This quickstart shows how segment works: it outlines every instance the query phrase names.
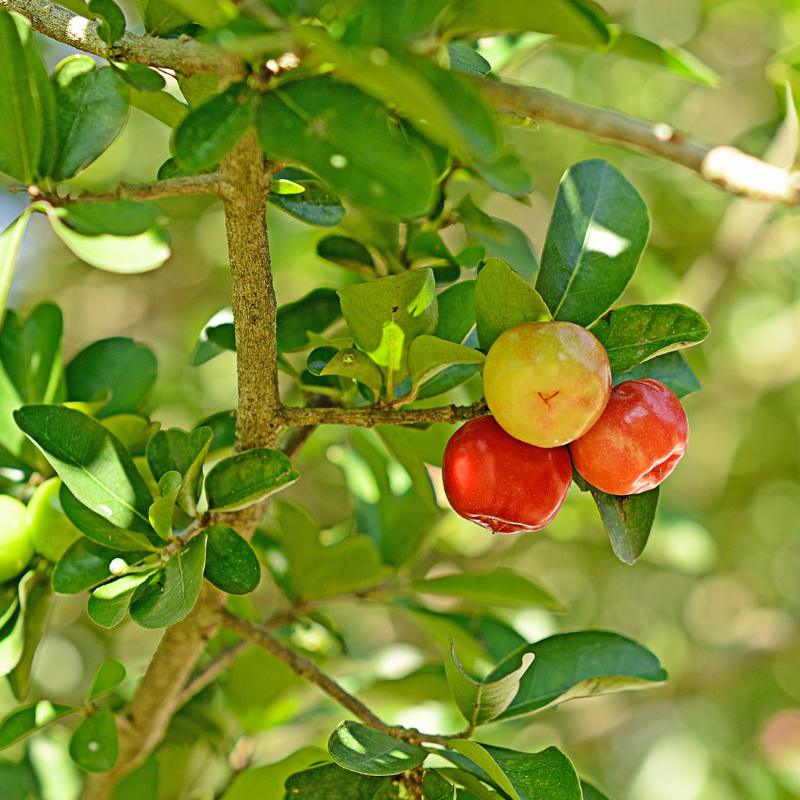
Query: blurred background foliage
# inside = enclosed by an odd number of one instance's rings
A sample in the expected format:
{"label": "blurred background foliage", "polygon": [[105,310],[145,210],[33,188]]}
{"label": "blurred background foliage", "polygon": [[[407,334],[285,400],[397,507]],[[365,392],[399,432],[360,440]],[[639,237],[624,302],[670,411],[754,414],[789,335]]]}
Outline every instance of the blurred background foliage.
{"label": "blurred background foliage", "polygon": [[[527,721],[488,726],[483,740],[527,750],[557,743],[612,797],[634,800],[775,800],[800,796],[800,221],[796,212],[737,201],[677,167],[548,126],[513,129],[535,184],[527,205],[498,194],[484,197],[483,209],[524,229],[535,254],[540,252],[558,178],[571,163],[597,155],[616,164],[645,197],[654,222],[650,243],[626,299],[632,302],[683,302],[705,313],[713,327],[707,344],[687,356],[703,382],[703,391],[685,399],[691,425],[691,449],[674,478],[666,484],[649,548],[633,569],[615,559],[589,498],[574,489],[558,520],[542,534],[496,537],[448,512],[429,519],[432,530],[415,576],[510,566],[533,576],[569,607],[567,614],[510,610],[502,616],[529,640],[578,627],[607,627],[637,638],[659,655],[671,678],[662,688],[568,704]],[[732,143],[763,155],[786,113],[781,78],[791,78],[795,67],[775,65],[775,56],[800,40],[800,4],[795,0],[604,0],[604,6],[632,31],[681,44],[720,73],[719,88],[705,87],[650,66],[545,44],[508,56],[502,41],[482,41],[483,52],[506,78],[544,87],[581,101],[668,123],[706,143]],[[191,369],[189,359],[200,328],[227,301],[229,289],[222,208],[208,200],[179,198],[161,205],[172,218],[173,257],[158,271],[125,278],[80,264],[35,215],[9,303],[25,311],[43,299],[58,301],[65,313],[67,356],[96,338],[128,334],[155,348],[161,371],[152,414],[165,425],[190,426],[206,415],[235,405],[234,355]],[[178,715],[159,758],[170,763],[162,773],[162,797],[210,798],[225,778],[225,763],[272,762],[311,742],[322,745],[342,713],[264,653],[249,651],[221,685],[205,692]],[[329,668],[388,720],[429,730],[456,731],[460,719],[448,696],[442,670],[442,636],[437,624],[366,601],[326,606],[324,619],[294,627],[293,643],[326,659]],[[52,631],[40,651],[34,675],[39,693],[53,700],[79,702],[96,665],[108,654],[124,661],[133,679],[147,663],[159,635],[130,624],[109,636],[86,620],[83,598],[60,598]],[[383,448],[375,434],[332,428],[315,433],[297,462],[303,478],[281,500],[300,502],[325,531],[322,541],[335,542],[354,528],[353,504],[374,499],[375,480],[363,466],[365,448]],[[271,242],[279,302],[290,302],[317,286],[337,287],[358,278],[315,254],[315,242],[330,230],[312,228],[271,207]],[[114,146],[74,182],[74,187],[100,190],[127,182],[149,181],[169,154],[167,128],[133,108],[130,123]],[[75,799],[80,783],[55,730],[32,740],[29,758],[49,800]],[[8,764],[23,752],[11,750],[0,764],[0,797],[15,797],[25,772]],[[281,602],[268,580],[244,608],[266,614]],[[23,197],[0,193],[0,224],[7,224],[23,204]],[[388,476],[397,495],[409,486],[403,468],[392,462]],[[446,233],[455,252],[466,235],[457,225]],[[42,43],[51,66],[67,49]],[[15,705],[3,684],[0,688],[0,715]],[[471,400],[469,387],[457,391],[454,401]],[[454,606],[440,599],[428,606],[448,611]]]}

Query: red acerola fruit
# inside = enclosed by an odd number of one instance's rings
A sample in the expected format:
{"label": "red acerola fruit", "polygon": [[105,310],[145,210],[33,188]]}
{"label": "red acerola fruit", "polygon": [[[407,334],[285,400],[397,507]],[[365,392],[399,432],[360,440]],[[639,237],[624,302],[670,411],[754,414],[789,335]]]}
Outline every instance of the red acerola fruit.
{"label": "red acerola fruit", "polygon": [[688,436],[688,424],[685,412],[677,396],[664,384],[652,379],[623,381],[613,389],[608,404],[600,418],[586,434],[569,445],[575,468],[587,482],[606,493],[618,495],[638,494],[654,488],[670,475],[686,452]]}
{"label": "red acerola fruit", "polygon": [[468,421],[450,438],[445,449],[443,463],[443,481],[446,494],[454,510],[462,516],[496,532],[508,533],[540,530],[552,521],[563,504],[571,481],[572,469],[567,447],[542,448],[519,441],[504,431],[491,415]]}

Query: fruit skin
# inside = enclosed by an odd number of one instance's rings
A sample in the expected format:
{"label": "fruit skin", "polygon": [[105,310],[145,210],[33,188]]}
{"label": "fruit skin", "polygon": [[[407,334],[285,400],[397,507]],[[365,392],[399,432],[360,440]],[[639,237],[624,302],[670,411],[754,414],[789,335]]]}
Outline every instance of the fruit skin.
{"label": "fruit skin", "polygon": [[607,353],[598,340],[583,327],[567,322],[533,322],[514,326],[505,331],[493,344],[488,353],[483,372],[484,392],[489,409],[503,428],[514,437],[529,444],[549,448],[565,444],[583,435],[599,418],[608,401],[611,388],[611,374]]}
{"label": "fruit skin", "polygon": [[0,583],[5,583],[22,573],[34,555],[34,548],[29,536],[27,521],[27,510],[25,505],[13,497],[6,495],[0,495]]}
{"label": "fruit skin", "polygon": [[625,495],[642,493],[655,487],[671,474],[687,450],[688,424],[685,412],[677,396],[664,384],[652,379],[623,381],[613,389],[608,405],[598,421],[585,436],[571,443],[569,447],[575,468],[588,483],[609,494]]}
{"label": "fruit skin", "polygon": [[59,496],[62,481],[54,476],[38,486],[28,504],[28,521],[30,537],[36,552],[53,562],[58,562],[66,551],[82,534],[65,515],[62,509]]}
{"label": "fruit skin", "polygon": [[571,482],[572,468],[567,449],[563,447],[546,449],[526,444],[507,434],[491,415],[466,422],[447,442],[443,460],[443,479],[445,492],[454,510],[460,515],[496,532],[508,533],[540,530],[552,521],[563,504]]}

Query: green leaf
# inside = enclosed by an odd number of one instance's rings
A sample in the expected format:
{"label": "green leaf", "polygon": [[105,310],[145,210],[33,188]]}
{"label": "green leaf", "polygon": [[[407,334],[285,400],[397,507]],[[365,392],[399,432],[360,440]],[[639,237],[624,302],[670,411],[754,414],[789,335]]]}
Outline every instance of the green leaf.
{"label": "green leaf", "polygon": [[286,487],[300,476],[292,467],[290,459],[278,451],[265,448],[260,448],[243,452],[219,462],[209,473],[206,479],[206,494],[210,511],[228,511],[237,510],[253,504],[267,496]]}
{"label": "green leaf", "polygon": [[144,764],[122,778],[113,791],[110,800],[157,800],[159,783],[159,761],[152,755]]}
{"label": "green leaf", "polygon": [[373,258],[368,249],[360,242],[348,237],[339,235],[330,235],[318,240],[316,247],[316,252],[320,257],[348,268],[369,275],[374,273],[375,263]]}
{"label": "green leaf", "polygon": [[595,787],[591,784],[581,779],[581,787],[583,794],[583,800],[608,800],[608,798]]}
{"label": "green leaf", "polygon": [[63,484],[60,491],[60,500],[65,514],[72,524],[76,527],[89,539],[102,547],[108,548],[118,552],[141,552],[155,549],[147,535],[115,525],[104,516],[93,511],[77,500],[75,495]]}
{"label": "green leaf", "polygon": [[700,383],[693,371],[679,352],[671,352],[651,359],[623,372],[618,373],[613,376],[614,385],[626,380],[632,380],[644,378],[652,378],[668,386],[679,398],[696,391],[700,390]]}
{"label": "green leaf", "polygon": [[158,369],[156,357],[148,347],[126,337],[113,337],[92,343],[76,355],[66,367],[66,380],[70,400],[92,401],[109,397],[108,402],[97,415],[103,417],[139,410],[155,384]]}
{"label": "green leaf", "polygon": [[84,719],[75,731],[70,741],[69,752],[72,759],[80,766],[89,772],[100,773],[110,770],[117,761],[119,753],[119,746],[116,723],[113,712],[110,708],[103,708],[96,711]]}
{"label": "green leaf", "polygon": [[475,325],[475,301],[476,281],[470,280],[457,283],[449,287],[437,296],[439,319],[435,333],[437,337],[458,343],[462,343]]}
{"label": "green leaf", "polygon": [[[9,292],[13,278],[17,258],[22,241],[30,216],[30,211],[26,209],[0,233],[0,322],[4,315]],[[0,11],[0,21],[4,14]],[[0,109],[0,120],[2,117],[2,109]],[[0,149],[0,159],[3,153]]]}
{"label": "green leaf", "polygon": [[641,556],[647,543],[655,516],[659,493],[659,486],[641,494],[621,496],[607,494],[593,487],[589,487],[612,545],[615,554],[623,563],[632,564]]}
{"label": "green leaf", "polygon": [[453,36],[477,38],[499,33],[536,31],[553,35],[566,42],[593,47],[607,43],[610,37],[606,24],[597,11],[597,6],[578,0],[538,0],[534,3],[524,0],[508,0],[502,4],[475,2],[467,2],[456,5],[455,17],[448,21],[448,35]]}
{"label": "green leaf", "polygon": [[491,71],[491,64],[481,55],[467,43],[462,41],[448,43],[447,48],[450,69],[456,71],[471,75],[483,76],[488,75]]}
{"label": "green leaf", "polygon": [[126,120],[128,112],[128,91],[126,85],[111,67],[99,67],[91,57],[83,55],[72,55],[60,62],[52,76],[56,100],[58,141],[57,155],[51,176],[57,181],[63,181],[73,176],[85,168],[104,152],[119,134]]}
{"label": "green leaf", "polygon": [[142,533],[150,533],[150,527],[147,514],[152,498],[146,484],[139,474],[131,458],[116,438],[97,421],[78,411],[59,406],[33,405],[17,410],[14,414],[15,422],[41,450],[61,478],[64,484],[81,503],[116,526]]}
{"label": "green leaf", "polygon": [[[302,194],[294,194],[288,195],[272,192],[267,196],[270,202],[296,218],[309,224],[325,227],[333,227],[341,221],[345,214],[345,210],[337,196],[318,180],[309,175],[298,170],[292,170],[290,174],[295,174],[294,180],[304,187]],[[290,173],[290,170],[281,170],[275,177]]]}
{"label": "green leaf", "polygon": [[118,236],[132,236],[143,233],[157,225],[163,214],[159,208],[151,203],[127,200],[110,202],[66,204],[60,208],[64,211],[63,221],[76,231],[87,236],[110,234]]}
{"label": "green leaf", "polygon": [[26,184],[32,183],[37,175],[45,134],[45,119],[35,75],[32,71],[15,17],[2,9],[0,13],[0,172]]}
{"label": "green leaf", "polygon": [[338,291],[342,310],[356,344],[378,364],[394,375],[394,380],[401,380],[407,373],[408,350],[413,339],[421,334],[432,334],[437,326],[438,316],[434,277],[431,270],[426,269],[383,278],[370,282],[343,287]]}
{"label": "green leaf", "polygon": [[110,46],[120,39],[125,34],[126,22],[124,14],[118,5],[112,0],[89,0],[88,7],[94,18],[100,19],[101,23],[97,27],[97,34]]}
{"label": "green leaf", "polygon": [[243,595],[252,592],[258,585],[261,575],[261,568],[257,557],[249,543],[232,528],[222,523],[209,527],[206,532],[208,538],[205,577],[213,584],[229,594]]}
{"label": "green leaf", "polygon": [[417,386],[425,380],[449,366],[456,364],[482,364],[485,359],[485,355],[476,349],[442,339],[435,336],[424,335],[418,337],[413,340],[409,349],[408,360],[408,367],[413,385]]}
{"label": "green leaf", "polygon": [[297,301],[280,306],[277,313],[277,344],[279,352],[294,352],[305,348],[310,344],[309,331],[318,334],[322,333],[341,317],[341,309],[335,289],[319,288],[313,290]]}
{"label": "green leaf", "polygon": [[106,233],[95,235],[84,235],[66,224],[63,219],[69,212],[67,208],[54,208],[48,204],[38,203],[35,208],[44,211],[55,233],[76,257],[90,265],[109,272],[124,274],[135,274],[150,271],[162,265],[170,257],[169,237],[166,231],[159,226],[152,227],[142,233],[130,236],[122,236]]}
{"label": "green leaf", "polygon": [[419,766],[429,754],[424,749],[395,738],[355,721],[345,721],[340,724],[332,734],[328,742],[328,752],[335,762],[346,769],[363,775],[382,776],[394,775]]}
{"label": "green leaf", "polygon": [[175,155],[178,161],[189,170],[201,170],[219,163],[245,134],[253,121],[254,97],[248,90],[245,82],[238,82],[191,111],[175,132]]}
{"label": "green leaf", "polygon": [[354,348],[349,348],[338,352],[328,361],[319,374],[323,376],[335,375],[356,380],[371,390],[376,399],[380,397],[383,384],[383,376],[381,370],[368,355]]}
{"label": "green leaf", "polygon": [[[112,66],[118,70],[118,74],[132,87],[143,92],[159,92],[165,87],[166,83],[164,78],[160,72],[147,66],[142,64],[121,62],[112,62]],[[136,105],[134,101],[131,105]]]}
{"label": "green leaf", "polygon": [[615,168],[605,161],[595,159],[581,162],[571,167],[562,177],[545,243],[536,287],[550,309],[554,318],[588,326],[604,313],[620,295],[632,277],[648,237],[649,218],[645,204],[636,190]]}
{"label": "green leaf", "polygon": [[[61,594],[76,594],[99,584],[111,578],[110,562],[120,556],[118,551],[100,546],[82,537],[70,547],[55,566],[51,580],[54,591]],[[126,558],[132,565],[146,556],[147,552],[125,553]]]}
{"label": "green leaf", "polygon": [[175,624],[185,618],[192,611],[201,591],[206,557],[207,536],[203,533],[195,537],[173,557],[168,561],[165,567],[136,589],[132,599],[130,609],[131,617],[141,626],[147,628],[161,628]]}
{"label": "green leaf", "polygon": [[606,51],[613,55],[629,58],[663,67],[680,76],[711,87],[717,87],[721,80],[719,74],[686,50],[668,41],[659,43],[633,33],[619,29],[618,26],[610,26],[613,37],[610,45]]}
{"label": "green leaf", "polygon": [[550,611],[563,612],[567,609],[548,592],[522,574],[505,568],[497,568],[493,571],[461,573],[414,581],[410,587],[417,593],[459,598],[480,607],[491,606],[522,608],[539,607]]}
{"label": "green leaf", "polygon": [[[494,190],[516,196],[526,195],[533,190],[532,180],[519,153],[513,146],[507,145],[492,159],[476,159],[473,163],[474,169]],[[526,268],[532,275],[536,270],[536,262],[525,233],[508,221],[496,220],[501,236],[499,240],[485,238],[484,243],[493,250],[492,254],[502,257],[507,253],[509,261],[533,262]]]}
{"label": "green leaf", "polygon": [[161,36],[184,26],[189,22],[189,18],[183,14],[165,0],[135,0],[144,24],[145,30],[148,34],[155,36]]}
{"label": "green leaf", "polygon": [[237,12],[235,4],[229,0],[167,0],[168,4],[179,11],[188,18],[197,22],[207,28],[211,28],[223,25],[236,16]]}
{"label": "green leaf", "polygon": [[451,784],[436,770],[429,769],[424,771],[423,782],[423,796],[424,800],[456,800],[455,787]]}
{"label": "green leaf", "polygon": [[510,327],[527,322],[550,320],[550,314],[541,296],[506,263],[496,258],[490,258],[478,274],[475,291],[475,309],[478,339],[482,348],[488,349],[501,334]]}
{"label": "green leaf", "polygon": [[126,671],[124,666],[120,662],[113,659],[109,659],[102,662],[98,668],[95,674],[88,698],[89,702],[93,702],[115,690],[122,682],[126,676]]}
{"label": "green leaf", "polygon": [[574,698],[643,687],[664,681],[667,676],[656,657],[637,642],[615,633],[598,630],[559,634],[525,646],[513,652],[497,665],[487,680],[498,680],[518,668],[520,657],[525,653],[533,653],[536,659],[534,668],[521,678],[519,692],[510,705],[498,718],[508,719],[535,712],[552,705]]}
{"label": "green leaf", "polygon": [[326,764],[312,768],[289,777],[285,782],[286,797],[308,800],[337,800],[347,798],[354,800],[400,800],[402,796],[400,784],[388,777],[375,777],[358,774],[342,768],[335,764]]}
{"label": "green leaf", "polygon": [[435,175],[432,157],[420,147],[409,143],[393,125],[384,106],[353,87],[338,82],[325,75],[287,83],[263,96],[257,112],[257,124],[262,147],[269,157],[296,160],[317,173],[336,191],[356,203],[403,218],[414,217],[427,213],[433,205]]}
{"label": "green leaf", "polygon": [[298,597],[308,599],[359,591],[375,585],[387,574],[374,543],[366,536],[351,536],[335,544],[326,546],[320,543],[320,528],[301,508],[282,502],[277,505],[275,513],[278,527],[276,536],[285,553],[291,583]]}
{"label": "green leaf", "polygon": [[164,475],[172,471],[177,471],[182,477],[178,499],[178,505],[192,517],[197,511],[196,505],[201,493],[203,480],[202,468],[212,444],[213,432],[211,428],[202,426],[189,433],[177,428],[157,431],[148,442],[146,450],[148,464],[156,481],[160,481]]}
{"label": "green leaf", "polygon": [[6,374],[13,384],[21,404],[27,403],[52,402],[59,400],[63,391],[61,349],[63,329],[63,318],[59,307],[49,303],[42,303],[33,309],[26,320],[22,320],[15,312],[9,311],[0,332],[0,361]]}
{"label": "green leaf", "polygon": [[[130,85],[131,81],[130,75],[126,74],[125,80],[129,85],[129,104],[149,115],[171,129],[176,129],[188,114],[189,107],[167,91],[155,91],[149,88],[145,90]],[[160,167],[157,176],[159,180],[190,174],[192,173],[178,164],[176,160],[171,158]],[[169,168],[172,172],[166,172]]]}
{"label": "green leaf", "polygon": [[574,767],[566,756],[553,746],[535,753],[525,753],[465,740],[455,740],[450,744],[454,749],[466,756],[476,765],[503,791],[514,800],[582,800],[581,788]]}
{"label": "green leaf", "polygon": [[[435,494],[426,466],[414,442],[413,435],[409,430],[401,426],[381,425],[375,429],[391,454],[403,467],[411,480],[412,486],[419,498],[432,509],[437,509]],[[388,502],[396,503],[392,496]],[[406,530],[406,536],[412,538]]]}
{"label": "green leaf", "polygon": [[519,668],[495,681],[482,682],[474,680],[463,668],[456,654],[455,643],[452,641],[449,656],[445,661],[445,670],[451,693],[456,704],[469,724],[471,728],[489,722],[501,714],[509,706],[519,690],[520,680],[533,664],[534,656],[531,652],[523,654]]}
{"label": "green leaf", "polygon": [[151,577],[152,572],[127,575],[106,583],[94,590],[87,604],[87,612],[90,618],[98,625],[109,630],[122,622],[128,612],[132,598],[136,590]]}
{"label": "green leaf", "polygon": [[0,723],[0,750],[4,749],[34,733],[38,732],[48,725],[73,713],[78,710],[70,706],[59,704],[54,704],[46,700],[36,702],[16,709],[7,715]]}
{"label": "green leaf", "polygon": [[285,781],[292,775],[328,758],[324,750],[314,747],[306,747],[278,762],[248,769],[238,774],[223,795],[221,800],[253,800],[253,798],[278,798],[283,795]]}
{"label": "green leaf", "polygon": [[172,535],[173,523],[173,517],[182,482],[182,475],[176,471],[171,471],[164,474],[158,482],[158,489],[160,496],[151,504],[148,514],[151,525],[161,539],[168,541]]}
{"label": "green leaf", "polygon": [[27,599],[27,590],[36,574],[28,571],[21,579],[15,588],[12,584],[10,601],[4,610],[0,620],[0,676],[5,676],[12,672],[22,657],[24,649],[25,631],[25,607]]}
{"label": "green leaf", "polygon": [[658,305],[630,305],[617,308],[609,312],[593,325],[592,332],[607,350],[612,371],[617,374],[655,356],[691,346],[702,341],[708,336],[709,326],[701,314],[684,305],[676,304]]}

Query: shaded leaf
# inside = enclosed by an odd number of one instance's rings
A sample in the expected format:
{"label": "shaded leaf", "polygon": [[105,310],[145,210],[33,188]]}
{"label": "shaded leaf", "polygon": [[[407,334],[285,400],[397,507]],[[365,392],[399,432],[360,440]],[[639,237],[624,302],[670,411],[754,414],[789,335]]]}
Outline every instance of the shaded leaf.
{"label": "shaded leaf", "polygon": [[612,376],[614,385],[626,380],[632,380],[644,378],[652,378],[668,386],[679,398],[696,391],[700,390],[700,383],[695,374],[682,355],[677,352],[671,352],[651,359],[627,370]]}
{"label": "shaded leaf", "polygon": [[437,298],[439,314],[439,319],[435,333],[437,337],[461,344],[475,325],[475,299],[476,281],[470,280],[457,283],[449,287],[439,294]]}
{"label": "shaded leaf", "polygon": [[[13,278],[17,258],[22,241],[30,216],[30,210],[25,210],[0,233],[0,322],[3,318],[8,295]],[[1,19],[4,12],[0,12]],[[0,118],[2,115],[2,110],[0,110]]]}
{"label": "shaded leaf", "polygon": [[16,709],[7,715],[0,723],[0,751],[36,732],[54,722],[73,713],[77,710],[70,706],[59,704],[54,704],[44,699],[34,703]]}
{"label": "shaded leaf", "polygon": [[152,573],[137,573],[131,575],[127,575],[102,585],[94,591],[88,601],[87,608],[88,615],[95,623],[104,628],[110,629],[122,622],[128,612],[131,601],[135,592],[143,583],[149,579]]}
{"label": "shaded leaf", "polygon": [[27,696],[30,690],[31,672],[35,655],[46,628],[52,600],[52,591],[47,575],[41,572],[30,572],[19,589],[20,607],[20,621],[22,625],[21,650],[19,659],[7,676],[9,685],[16,699],[21,700]]}
{"label": "shaded leaf", "polygon": [[353,347],[337,352],[325,365],[319,373],[322,377],[332,375],[353,379],[363,384],[371,390],[376,399],[380,397],[383,384],[383,376],[381,370],[369,356]]}
{"label": "shaded leaf", "polygon": [[333,733],[328,742],[328,751],[335,762],[346,769],[363,775],[382,776],[394,775],[419,766],[429,754],[422,748],[394,738],[356,721],[344,721]]}
{"label": "shaded leaf", "polygon": [[181,487],[182,478],[179,472],[171,471],[164,474],[158,482],[158,491],[160,496],[156,498],[150,507],[148,515],[152,527],[162,540],[168,541],[172,535],[173,519],[177,500]]}
{"label": "shaded leaf", "polygon": [[143,64],[120,62],[114,62],[113,65],[119,72],[122,78],[131,86],[141,91],[148,92],[158,92],[164,88],[166,83],[164,78],[160,72]]}
{"label": "shaded leaf", "polygon": [[342,768],[335,764],[324,764],[291,776],[285,781],[286,797],[296,797],[305,800],[332,800],[332,798],[350,798],[360,800],[398,800],[402,797],[400,784],[387,777],[376,777],[361,775]]}
{"label": "shaded leaf", "polygon": [[231,527],[223,524],[216,524],[207,529],[206,533],[208,538],[205,576],[210,582],[227,593],[241,595],[250,593],[256,588],[260,580],[261,568],[258,559],[249,543]]}
{"label": "shaded leaf", "polygon": [[349,237],[338,235],[330,235],[318,240],[316,247],[316,252],[321,257],[345,267],[367,273],[373,273],[375,266],[374,259],[367,248],[361,243]]}
{"label": "shaded leaf", "polygon": [[435,175],[430,154],[405,140],[393,125],[384,106],[355,88],[322,76],[287,83],[263,96],[257,114],[257,125],[263,149],[269,157],[296,160],[317,173],[338,192],[359,204],[402,217],[413,217],[426,213],[433,204]]}
{"label": "shaded leaf", "polygon": [[57,181],[63,181],[73,176],[86,167],[105,151],[119,134],[126,120],[128,112],[128,95],[126,85],[111,67],[98,66],[91,57],[83,55],[74,55],[68,57],[58,64],[52,76],[56,100],[58,141],[57,155],[51,176]]}
{"label": "shaded leaf", "polygon": [[304,349],[310,343],[309,332],[321,334],[336,321],[341,318],[341,310],[336,290],[325,288],[319,288],[313,290],[299,300],[280,306],[277,313],[277,345],[280,352],[292,352]]}
{"label": "shaded leaf", "polygon": [[589,487],[612,545],[612,549],[619,559],[628,564],[633,564],[641,555],[645,548],[654,522],[659,493],[659,487],[640,494],[625,496],[620,496],[607,494],[593,487]]}
{"label": "shaded leaf", "polygon": [[149,348],[127,337],[114,337],[94,342],[75,355],[66,368],[66,379],[70,400],[91,401],[108,397],[108,401],[96,415],[101,418],[121,413],[138,411],[150,393],[156,381],[158,369],[156,357]]}
{"label": "shaded leaf", "polygon": [[327,760],[327,754],[324,750],[314,747],[306,747],[275,763],[269,764],[248,769],[238,774],[223,795],[221,800],[251,800],[255,797],[282,797],[284,790],[284,783],[288,777],[309,767],[313,764]]}
{"label": "shaded leaf", "polygon": [[610,800],[594,786],[586,781],[581,780],[581,787],[583,794],[583,800]]}
{"label": "shaded leaf", "polygon": [[409,349],[408,360],[408,365],[412,383],[416,386],[448,366],[456,364],[482,364],[485,359],[484,354],[473,348],[428,335],[418,336],[413,340]]}
{"label": "shaded leaf", "polygon": [[595,159],[581,162],[569,168],[560,183],[544,247],[536,288],[550,309],[554,318],[588,326],[607,310],[620,295],[632,277],[648,237],[649,217],[645,204],[636,190],[615,168],[605,161]]}
{"label": "shaded leaf", "polygon": [[481,607],[492,606],[526,608],[537,607],[561,613],[567,609],[548,592],[524,575],[505,568],[497,568],[493,571],[460,573],[414,581],[410,587],[416,592],[458,598]]}
{"label": "shaded leaf", "polygon": [[126,676],[126,671],[123,665],[118,661],[109,659],[102,662],[96,671],[89,694],[89,702],[94,701],[102,697],[115,690],[122,682]]}
{"label": "shaded leaf", "polygon": [[124,14],[118,5],[112,0],[89,0],[88,7],[93,16],[101,20],[97,28],[98,35],[110,46],[120,39],[125,33],[126,22]]}
{"label": "shaded leaf", "polygon": [[[119,555],[118,551],[100,546],[82,537],[70,547],[55,566],[51,579],[54,591],[63,594],[76,594],[108,580],[111,576],[109,565]],[[148,553],[141,552],[137,553],[126,553],[126,558],[132,565],[141,560]]]}
{"label": "shaded leaf", "polygon": [[[345,209],[337,196],[318,180],[308,174],[294,169],[292,173],[301,173],[294,178],[304,189],[303,193],[291,194],[282,194],[271,191],[267,199],[272,203],[293,216],[307,223],[323,227],[333,227],[341,221],[345,214]],[[281,170],[276,177],[289,172],[289,170]]]}

